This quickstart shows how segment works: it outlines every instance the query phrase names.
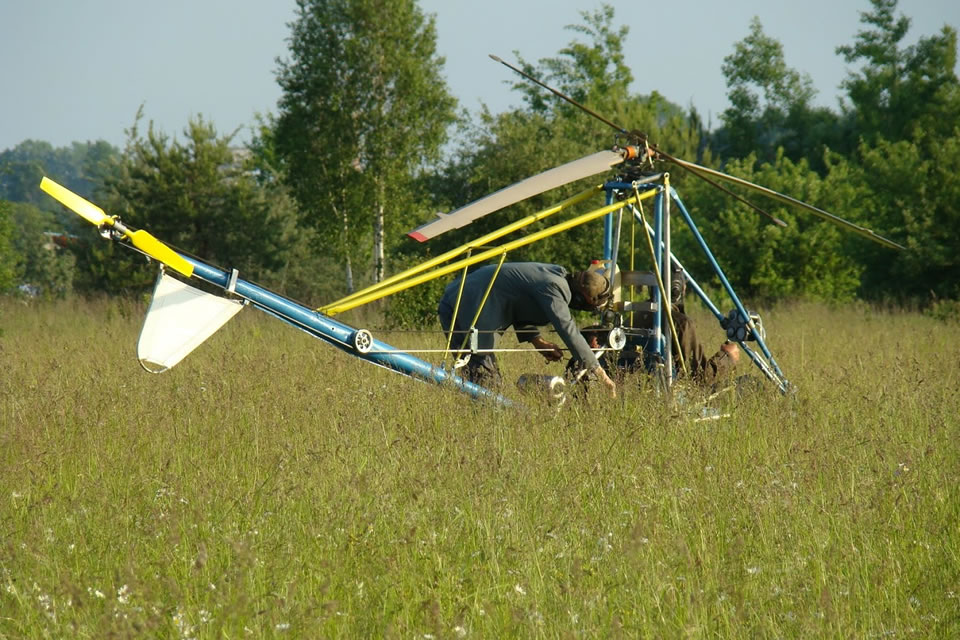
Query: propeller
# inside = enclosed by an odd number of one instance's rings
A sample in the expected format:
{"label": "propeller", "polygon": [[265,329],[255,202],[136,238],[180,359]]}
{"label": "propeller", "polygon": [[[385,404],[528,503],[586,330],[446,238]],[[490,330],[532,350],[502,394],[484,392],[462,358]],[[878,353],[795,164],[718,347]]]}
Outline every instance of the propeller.
{"label": "propeller", "polygon": [[107,216],[102,209],[50,179],[43,177],[40,186],[42,190],[98,228],[109,227],[123,235],[140,251],[188,277],[193,274],[193,265],[179,254],[145,230],[132,230],[121,224],[115,217]]}
{"label": "propeller", "polygon": [[607,171],[613,166],[635,156],[637,150],[631,146],[617,151],[604,150],[584,157],[546,171],[504,188],[449,213],[438,213],[437,218],[411,231],[406,235],[420,242],[424,242],[445,232],[465,226],[479,218],[523,200],[574,181]]}

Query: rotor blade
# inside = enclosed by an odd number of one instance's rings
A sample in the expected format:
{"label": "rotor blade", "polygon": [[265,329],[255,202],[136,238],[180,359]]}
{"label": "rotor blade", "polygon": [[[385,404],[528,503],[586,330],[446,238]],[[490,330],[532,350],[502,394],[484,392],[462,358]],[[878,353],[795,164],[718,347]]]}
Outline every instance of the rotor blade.
{"label": "rotor blade", "polygon": [[622,153],[606,150],[584,157],[546,171],[504,188],[449,213],[439,213],[437,218],[411,231],[407,235],[421,243],[447,231],[462,227],[483,216],[544,192],[564,185],[608,170],[624,160]]}
{"label": "rotor blade", "polygon": [[676,164],[694,176],[704,181],[738,201],[744,204],[770,219],[774,223],[781,227],[788,227],[787,223],[746,199],[742,197],[711,179],[704,174],[694,169],[686,162],[668,155],[661,151],[657,150],[657,154],[667,160]]}
{"label": "rotor blade", "polygon": [[95,226],[99,227],[106,221],[110,220],[103,210],[85,199],[46,177],[42,177],[40,188],[65,206],[79,215]]}
{"label": "rotor blade", "polygon": [[193,276],[193,265],[179,254],[144,230],[138,230],[127,235],[133,245],[149,256],[172,268],[187,277]]}
{"label": "rotor blade", "polygon": [[[638,142],[648,146],[665,159],[674,162],[676,159],[660,150],[656,144],[650,142],[646,134],[637,130],[629,131],[576,101],[572,98],[551,87],[535,77],[510,64],[493,54],[488,54],[491,59],[498,62],[554,94],[569,103],[621,133],[632,137]],[[677,164],[701,179],[772,220],[777,225],[783,227],[787,226],[785,222],[775,217],[756,205],[732,192],[689,167],[684,166],[678,160]]]}
{"label": "rotor blade", "polygon": [[553,88],[531,75],[503,60],[499,57],[493,54],[488,54],[491,59],[502,64],[517,73],[551,92],[609,126],[621,133],[628,133],[627,130],[590,109],[581,104],[572,98]]}
{"label": "rotor blade", "polygon": [[804,209],[823,219],[831,222],[890,248],[905,250],[904,246],[877,234],[871,230],[799,200],[734,176],[685,161],[674,158],[670,160],[677,164],[695,172],[702,172],[714,177],[751,189],[778,201]]}
{"label": "rotor blade", "polygon": [[65,206],[72,210],[92,224],[98,227],[105,224],[124,234],[134,246],[144,253],[188,277],[193,274],[193,265],[179,254],[144,230],[131,231],[112,218],[108,216],[97,206],[48,178],[44,177],[41,182],[41,188]]}

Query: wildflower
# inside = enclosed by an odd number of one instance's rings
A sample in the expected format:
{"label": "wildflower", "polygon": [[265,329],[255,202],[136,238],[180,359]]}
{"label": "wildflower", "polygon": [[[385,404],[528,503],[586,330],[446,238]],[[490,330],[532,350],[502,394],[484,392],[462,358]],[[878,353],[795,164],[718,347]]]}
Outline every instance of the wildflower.
{"label": "wildflower", "polygon": [[520,596],[526,595],[526,591],[519,583],[515,585],[514,590],[517,594],[522,595]]}

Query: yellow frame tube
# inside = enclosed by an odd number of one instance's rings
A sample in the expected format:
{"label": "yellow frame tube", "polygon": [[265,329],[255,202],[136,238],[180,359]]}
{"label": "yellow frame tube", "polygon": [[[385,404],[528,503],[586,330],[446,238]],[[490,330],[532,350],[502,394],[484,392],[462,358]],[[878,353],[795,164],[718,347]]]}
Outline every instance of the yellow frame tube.
{"label": "yellow frame tube", "polygon": [[540,220],[544,219],[569,207],[580,203],[602,189],[602,185],[596,185],[553,206],[530,215],[474,240],[449,251],[435,258],[428,260],[373,285],[318,308],[319,312],[331,315],[340,311],[330,311],[358,298],[366,297],[375,292],[406,278],[413,276],[449,260],[471,249],[485,245],[506,235]]}
{"label": "yellow frame tube", "polygon": [[603,207],[547,228],[527,236],[490,249],[471,257],[439,268],[429,273],[423,274],[402,282],[340,304],[332,304],[320,310],[330,316],[343,312],[454,272],[467,266],[482,262],[492,257],[535,242],[599,218],[640,200],[652,198],[655,194],[655,189]]}

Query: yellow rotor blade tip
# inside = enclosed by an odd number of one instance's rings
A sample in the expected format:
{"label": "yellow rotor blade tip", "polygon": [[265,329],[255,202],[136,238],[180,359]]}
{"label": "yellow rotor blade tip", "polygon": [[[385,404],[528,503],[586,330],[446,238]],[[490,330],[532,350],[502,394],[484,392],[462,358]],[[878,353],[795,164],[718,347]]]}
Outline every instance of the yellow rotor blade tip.
{"label": "yellow rotor blade tip", "polygon": [[95,226],[99,226],[110,219],[99,207],[50,179],[43,177],[40,185],[41,189],[65,206],[79,215]]}

